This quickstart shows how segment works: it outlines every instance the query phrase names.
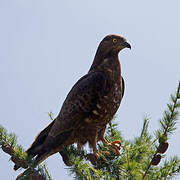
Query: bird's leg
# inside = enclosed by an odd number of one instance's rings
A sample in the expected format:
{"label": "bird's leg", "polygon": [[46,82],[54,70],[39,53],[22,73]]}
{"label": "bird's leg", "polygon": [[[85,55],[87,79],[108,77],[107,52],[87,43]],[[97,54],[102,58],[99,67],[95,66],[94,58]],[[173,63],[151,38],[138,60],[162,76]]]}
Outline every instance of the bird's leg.
{"label": "bird's leg", "polygon": [[97,149],[96,144],[92,146],[93,150],[93,154],[95,155],[97,159],[100,158],[100,155]]}
{"label": "bird's leg", "polygon": [[97,139],[96,135],[93,139],[94,139],[92,143],[91,141],[91,143],[93,151],[94,156],[95,155],[97,159],[100,158],[100,155],[98,151],[96,145]]}
{"label": "bird's leg", "polygon": [[111,148],[113,152],[118,153],[116,154],[120,155],[120,148],[121,144],[120,141],[113,141],[110,143],[108,142],[104,136],[105,131],[106,127],[105,127],[99,132],[98,137],[99,141],[100,140],[105,144]]}
{"label": "bird's leg", "polygon": [[100,158],[100,155],[98,151],[96,146],[97,138],[97,133],[94,134],[96,135],[92,135],[95,137],[91,137],[91,140],[90,138],[89,143],[93,150],[93,153],[97,159]]}
{"label": "bird's leg", "polygon": [[[105,160],[106,161],[108,160],[104,157],[103,153],[98,152],[96,145],[96,141],[92,144],[93,152],[93,153],[96,159],[95,161],[96,161],[101,158]],[[91,160],[90,160],[93,165],[92,158],[91,156]],[[94,161],[94,160],[93,159],[93,161]]]}

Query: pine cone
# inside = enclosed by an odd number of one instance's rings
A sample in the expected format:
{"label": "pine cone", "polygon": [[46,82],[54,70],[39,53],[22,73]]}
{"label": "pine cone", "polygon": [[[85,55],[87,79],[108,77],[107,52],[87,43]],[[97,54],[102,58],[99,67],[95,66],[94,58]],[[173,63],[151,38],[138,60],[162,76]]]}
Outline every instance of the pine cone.
{"label": "pine cone", "polygon": [[[42,175],[35,171],[36,172],[34,172],[27,177],[26,178],[26,179],[31,180],[46,180],[46,178]],[[20,180],[23,179],[24,173],[22,173],[19,175],[18,176],[16,179],[16,180]]]}
{"label": "pine cone", "polygon": [[159,154],[158,154],[154,156],[151,162],[152,165],[158,165],[161,159],[161,155]]}
{"label": "pine cone", "polygon": [[158,149],[157,148],[158,153],[161,153],[162,154],[166,152],[167,150],[169,145],[168,142],[164,142],[164,143],[159,144]]}
{"label": "pine cone", "polygon": [[96,165],[97,163],[97,159],[95,155],[91,153],[90,153],[88,154],[87,155],[87,156],[92,165]]}
{"label": "pine cone", "polygon": [[26,168],[24,169],[28,168],[28,166],[25,161],[22,160],[17,158],[17,157],[12,156],[11,159],[15,164],[14,167],[15,172],[19,167]]}
{"label": "pine cone", "polygon": [[10,154],[8,155],[12,155],[14,152],[13,148],[8,145],[4,145],[3,144],[2,149],[4,152]]}

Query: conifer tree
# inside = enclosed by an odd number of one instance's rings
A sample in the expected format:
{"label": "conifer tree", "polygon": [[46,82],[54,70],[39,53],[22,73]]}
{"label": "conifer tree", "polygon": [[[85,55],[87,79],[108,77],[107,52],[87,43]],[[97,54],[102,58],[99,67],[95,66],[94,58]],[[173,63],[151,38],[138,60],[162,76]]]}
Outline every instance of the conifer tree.
{"label": "conifer tree", "polygon": [[[73,177],[78,180],[91,180],[95,179],[100,180],[100,179],[111,180],[121,179],[134,180],[161,180],[172,179],[180,173],[180,158],[176,156],[169,159],[166,158],[166,152],[169,147],[168,141],[171,135],[175,133],[180,107],[180,81],[175,95],[171,95],[170,103],[167,104],[167,108],[164,112],[163,117],[159,121],[159,127],[156,131],[155,135],[151,135],[148,129],[149,123],[149,119],[146,117],[143,122],[142,129],[138,136],[131,140],[127,140],[121,136],[121,133],[117,129],[117,124],[112,121],[108,126],[106,133],[106,139],[109,141],[115,141],[116,145],[118,145],[121,153],[118,157],[115,152],[108,150],[110,149],[103,144],[98,142],[98,149],[102,155],[98,160],[93,154],[85,152],[87,150],[78,150],[75,145],[71,145],[64,150],[69,154],[70,162],[71,166],[69,166],[68,170]],[[15,134],[8,134],[6,130],[1,125],[0,130],[0,146],[4,152],[9,154],[11,156],[11,160],[22,167],[27,169],[23,173],[18,176],[17,179],[29,179],[38,180],[52,179],[45,165],[37,165],[34,160],[27,156],[22,147],[17,144],[16,138]],[[49,116],[53,120],[52,114],[50,112]]]}

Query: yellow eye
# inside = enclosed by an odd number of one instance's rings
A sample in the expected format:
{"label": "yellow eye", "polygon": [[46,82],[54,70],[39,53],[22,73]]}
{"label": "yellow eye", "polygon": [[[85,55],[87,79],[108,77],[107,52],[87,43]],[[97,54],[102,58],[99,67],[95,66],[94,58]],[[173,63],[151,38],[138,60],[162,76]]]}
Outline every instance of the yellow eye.
{"label": "yellow eye", "polygon": [[115,38],[113,38],[113,43],[117,43],[117,39]]}

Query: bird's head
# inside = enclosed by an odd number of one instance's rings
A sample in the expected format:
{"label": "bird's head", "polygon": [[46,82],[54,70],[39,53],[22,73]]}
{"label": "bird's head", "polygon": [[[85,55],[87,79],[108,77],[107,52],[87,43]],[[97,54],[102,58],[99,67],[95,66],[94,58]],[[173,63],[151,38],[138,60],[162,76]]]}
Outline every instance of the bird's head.
{"label": "bird's head", "polygon": [[114,55],[113,54],[117,55],[121,50],[125,48],[130,48],[131,50],[131,45],[127,42],[125,38],[119,35],[107,35],[101,42],[99,46],[101,52],[105,52],[103,53],[108,54]]}
{"label": "bird's head", "polygon": [[105,59],[109,57],[117,57],[113,59],[118,59],[118,54],[121,50],[125,48],[130,48],[131,50],[131,45],[127,42],[125,38],[119,35],[115,35],[114,34],[110,35],[107,35],[100,43],[97,50],[93,63],[90,69],[90,70],[95,69],[101,64],[104,63],[104,59]]}

